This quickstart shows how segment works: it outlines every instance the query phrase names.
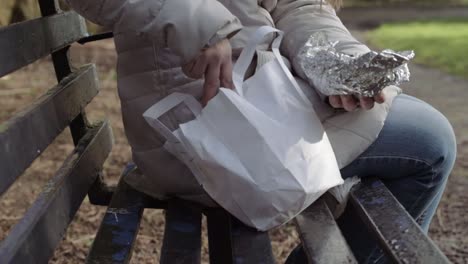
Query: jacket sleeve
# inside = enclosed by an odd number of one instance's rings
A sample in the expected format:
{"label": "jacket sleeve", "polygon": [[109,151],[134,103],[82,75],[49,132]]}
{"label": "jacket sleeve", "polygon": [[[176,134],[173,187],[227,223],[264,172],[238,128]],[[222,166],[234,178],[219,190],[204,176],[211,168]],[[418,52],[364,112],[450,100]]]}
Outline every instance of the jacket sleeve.
{"label": "jacket sleeve", "polygon": [[242,26],[239,20],[220,3],[216,0],[67,0],[70,6],[77,12],[94,23],[111,28],[117,34],[128,31],[133,31],[159,41],[163,41],[168,48],[181,57],[183,63],[187,62],[194,58],[204,46],[213,44],[240,30]]}
{"label": "jacket sleeve", "polygon": [[296,56],[311,35],[316,32],[321,31],[325,33],[331,42],[339,41],[336,47],[339,52],[352,55],[360,55],[369,52],[369,48],[355,39],[342,23],[331,6],[324,1],[318,0],[279,0],[276,6],[271,12],[272,16],[276,24],[277,28],[285,32],[285,37],[281,48],[284,55],[291,60],[294,70],[300,77],[305,79],[305,75],[299,66],[296,60]]}

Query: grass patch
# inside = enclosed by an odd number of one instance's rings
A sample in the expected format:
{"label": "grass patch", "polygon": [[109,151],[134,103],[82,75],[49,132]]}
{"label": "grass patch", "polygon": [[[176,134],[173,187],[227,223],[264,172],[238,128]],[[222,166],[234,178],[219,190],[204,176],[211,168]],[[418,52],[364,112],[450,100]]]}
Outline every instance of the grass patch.
{"label": "grass patch", "polygon": [[388,48],[396,50],[415,50],[416,54],[415,61],[422,64],[441,69],[449,73],[468,78],[468,21],[426,21],[406,23],[386,24],[368,34],[370,44],[382,48]]}

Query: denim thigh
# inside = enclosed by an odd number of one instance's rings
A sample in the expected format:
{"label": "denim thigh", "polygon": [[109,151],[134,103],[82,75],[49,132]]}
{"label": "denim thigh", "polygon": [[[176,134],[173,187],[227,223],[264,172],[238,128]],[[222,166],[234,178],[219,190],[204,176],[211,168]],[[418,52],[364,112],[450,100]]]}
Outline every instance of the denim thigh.
{"label": "denim thigh", "polygon": [[[343,178],[357,175],[362,178],[371,176],[380,178],[413,217],[418,217],[445,181],[453,166],[456,155],[456,142],[453,130],[447,119],[438,111],[427,103],[413,97],[404,94],[396,97],[385,124],[378,138],[368,149],[349,165],[341,170]],[[429,200],[425,202],[421,200]]]}
{"label": "denim thigh", "polygon": [[[438,111],[427,103],[407,95],[400,95],[395,99],[383,129],[378,138],[368,149],[349,165],[341,170],[343,178],[357,175],[362,178],[369,177],[376,177],[380,179],[413,217],[417,219],[424,214],[423,229],[427,230],[450,172],[453,167],[456,155],[456,142],[452,127],[446,118]],[[338,220],[345,236],[360,262],[371,263],[381,256],[374,241],[369,236],[356,215],[350,209]]]}

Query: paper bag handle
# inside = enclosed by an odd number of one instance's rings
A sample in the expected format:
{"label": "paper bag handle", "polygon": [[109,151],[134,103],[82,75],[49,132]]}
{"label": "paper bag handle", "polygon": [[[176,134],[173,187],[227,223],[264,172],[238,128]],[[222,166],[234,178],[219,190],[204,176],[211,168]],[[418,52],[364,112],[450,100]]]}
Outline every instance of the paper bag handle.
{"label": "paper bag handle", "polygon": [[199,115],[202,109],[201,105],[192,95],[174,92],[161,100],[157,103],[152,106],[143,113],[143,116],[148,123],[155,129],[168,141],[174,143],[178,143],[179,139],[174,135],[172,131],[159,120],[160,117],[181,103],[185,103],[185,104],[195,116]]}
{"label": "paper bag handle", "polygon": [[275,56],[283,71],[288,78],[290,82],[291,83],[301,99],[308,105],[310,105],[311,109],[313,109],[313,105],[312,104],[301,88],[288,68],[284,62],[283,58],[280,53],[280,50],[279,50],[282,39],[282,34],[280,39],[280,37],[279,37],[274,40],[272,44],[272,50]]}
{"label": "paper bag handle", "polygon": [[255,54],[257,46],[260,45],[266,36],[272,33],[277,33],[278,35],[274,40],[271,46],[275,57],[278,61],[283,71],[286,75],[294,88],[297,92],[299,96],[304,102],[312,107],[311,103],[298,84],[288,68],[285,64],[279,50],[282,41],[284,36],[283,32],[275,28],[268,26],[260,26],[255,32],[246,46],[243,50],[234,66],[233,73],[233,82],[236,90],[239,95],[243,97],[243,88],[242,90],[245,75],[247,70],[251,63]]}
{"label": "paper bag handle", "polygon": [[239,95],[243,95],[242,87],[243,87],[244,78],[248,68],[250,65],[256,52],[257,46],[261,44],[266,36],[272,33],[277,33],[280,35],[275,39],[279,39],[279,42],[281,42],[283,36],[283,32],[279,30],[269,26],[260,26],[255,32],[246,46],[245,46],[233,68],[233,82],[236,90]]}

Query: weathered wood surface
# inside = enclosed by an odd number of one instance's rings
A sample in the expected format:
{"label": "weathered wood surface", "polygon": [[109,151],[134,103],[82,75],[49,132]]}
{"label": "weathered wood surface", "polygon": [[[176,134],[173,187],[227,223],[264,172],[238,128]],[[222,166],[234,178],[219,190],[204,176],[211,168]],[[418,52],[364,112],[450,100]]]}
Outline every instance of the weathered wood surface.
{"label": "weathered wood surface", "polygon": [[74,12],[68,12],[27,21],[0,28],[0,77],[5,75],[48,55],[52,52],[64,47],[87,35],[86,27],[82,18]]}
{"label": "weathered wood surface", "polygon": [[[136,237],[138,233],[141,220],[145,205],[145,201],[146,197],[141,193],[135,190],[125,183],[122,177],[116,191],[113,196],[106,213],[102,221],[87,259],[87,263],[105,264],[110,263],[129,263]],[[133,167],[128,167],[123,174],[123,177],[129,173],[134,173]]]}
{"label": "weathered wood surface", "polygon": [[98,92],[98,87],[95,67],[90,65],[83,68],[65,79],[58,85],[45,94],[24,110],[16,114],[10,120],[0,125],[0,194],[2,194],[31,163],[63,130],[81,111],[92,99]]}
{"label": "weathered wood surface", "polygon": [[324,199],[320,198],[294,219],[299,235],[309,263],[358,263],[351,251]]}
{"label": "weathered wood surface", "polygon": [[166,210],[166,222],[160,260],[160,264],[199,264],[201,259],[201,224],[202,214],[200,206],[193,206],[191,203],[178,200],[173,200],[168,202],[168,207]]}
{"label": "weathered wood surface", "polygon": [[42,192],[34,203],[27,211],[23,218],[16,224],[8,236],[0,245],[0,257],[1,263],[46,263],[52,255],[56,246],[60,241],[73,217],[80,206],[89,188],[96,178],[112,147],[112,133],[108,123],[104,122],[89,130],[88,134],[80,141],[73,153],[69,156],[53,178],[47,184]]}
{"label": "weathered wood surface", "polygon": [[381,246],[394,263],[410,263],[435,264],[450,263],[446,257],[434,243],[427,237],[419,226],[384,185],[382,182],[376,179],[371,179],[362,183],[354,188],[351,193],[350,201],[359,215],[378,240]]}
{"label": "weathered wood surface", "polygon": [[227,212],[222,209],[212,209],[206,212],[208,221],[209,250],[210,254],[210,263],[256,263],[271,264],[275,263],[272,251],[270,238],[267,232],[261,232],[245,225],[233,217]]}

